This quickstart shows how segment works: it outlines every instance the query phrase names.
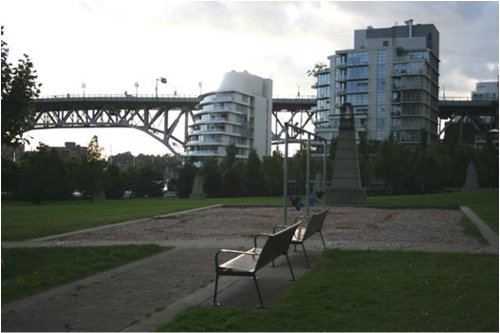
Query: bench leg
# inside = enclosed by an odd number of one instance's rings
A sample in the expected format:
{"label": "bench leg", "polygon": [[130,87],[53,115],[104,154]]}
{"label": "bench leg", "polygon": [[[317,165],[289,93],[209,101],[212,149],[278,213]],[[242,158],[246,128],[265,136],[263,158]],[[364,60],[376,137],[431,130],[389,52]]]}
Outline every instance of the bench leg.
{"label": "bench leg", "polygon": [[303,251],[306,261],[306,265],[309,269],[311,266],[307,255],[304,244],[302,242],[301,246],[302,244]]}
{"label": "bench leg", "polygon": [[324,250],[328,249],[326,247],[326,245],[321,231],[319,231],[320,236],[324,247]]}
{"label": "bench leg", "polygon": [[218,284],[218,279],[219,277],[217,273],[216,275],[215,284],[215,288],[214,292],[213,301],[212,305],[214,306],[218,306],[221,304],[217,303],[217,298],[216,300],[217,296]]}
{"label": "bench leg", "polygon": [[258,284],[257,280],[257,276],[254,274],[252,278],[254,281],[256,288],[260,303],[260,308],[264,309],[264,306],[262,298]]}
{"label": "bench leg", "polygon": [[295,278],[291,264],[290,260],[288,256],[288,254],[286,254],[286,258],[288,263],[289,268],[292,278],[292,280],[295,280]]}

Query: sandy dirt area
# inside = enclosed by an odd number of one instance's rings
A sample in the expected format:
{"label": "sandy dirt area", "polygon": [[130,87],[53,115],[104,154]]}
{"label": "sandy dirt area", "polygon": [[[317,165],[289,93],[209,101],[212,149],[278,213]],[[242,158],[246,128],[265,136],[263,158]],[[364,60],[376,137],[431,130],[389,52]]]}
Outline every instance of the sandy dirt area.
{"label": "sandy dirt area", "polygon": [[[460,221],[464,217],[460,210],[450,209],[394,209],[351,207],[332,207],[326,218],[323,230],[323,234],[328,243],[366,242],[388,244],[394,243],[403,244],[453,244],[471,246],[485,246],[481,242],[465,233]],[[118,225],[56,238],[60,242],[116,241],[151,242],[206,240],[216,241],[228,238],[247,238],[259,233],[270,233],[276,225],[284,224],[284,208],[274,207],[219,207],[199,211],[175,214],[159,218],[155,218],[122,225]],[[290,208],[287,212],[289,225],[298,216],[304,213]],[[317,212],[322,208],[312,207],[311,213]]]}

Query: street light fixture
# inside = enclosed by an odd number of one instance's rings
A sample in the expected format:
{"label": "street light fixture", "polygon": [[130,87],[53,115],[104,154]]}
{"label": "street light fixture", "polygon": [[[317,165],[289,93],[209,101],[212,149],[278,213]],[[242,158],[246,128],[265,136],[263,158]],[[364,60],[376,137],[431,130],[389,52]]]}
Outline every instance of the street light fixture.
{"label": "street light fixture", "polygon": [[155,94],[156,98],[158,98],[158,81],[159,81],[164,84],[167,84],[167,79],[162,77],[156,79],[156,83]]}

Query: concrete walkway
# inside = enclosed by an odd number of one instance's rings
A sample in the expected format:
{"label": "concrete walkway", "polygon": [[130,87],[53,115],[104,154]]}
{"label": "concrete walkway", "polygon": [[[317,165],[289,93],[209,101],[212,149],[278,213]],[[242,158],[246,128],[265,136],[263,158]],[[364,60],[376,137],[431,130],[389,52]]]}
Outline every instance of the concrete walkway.
{"label": "concrete walkway", "polygon": [[[2,331],[52,331],[56,332],[81,331],[152,331],[167,321],[184,308],[199,304],[211,305],[214,288],[214,255],[219,248],[176,248],[130,264],[14,302],[2,306]],[[249,278],[220,277],[218,300],[223,306],[233,306],[252,308],[259,303],[253,282]],[[280,258],[277,262],[277,267],[267,267],[258,273],[260,286],[265,305],[269,306],[274,302],[284,289],[291,285],[290,274],[285,258]],[[296,277],[300,277],[306,270],[302,252],[290,252],[290,257]],[[317,261],[321,251],[309,251],[313,262]]]}

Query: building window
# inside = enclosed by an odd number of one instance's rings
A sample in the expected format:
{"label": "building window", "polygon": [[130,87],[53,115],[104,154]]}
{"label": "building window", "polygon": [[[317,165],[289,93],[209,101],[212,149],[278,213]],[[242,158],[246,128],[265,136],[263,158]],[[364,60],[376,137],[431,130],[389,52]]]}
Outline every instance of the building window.
{"label": "building window", "polygon": [[[379,50],[377,54],[377,62],[379,65],[382,64],[386,64],[387,62],[387,50]],[[383,45],[386,46],[388,45]]]}
{"label": "building window", "polygon": [[347,56],[347,65],[349,66],[362,65],[367,65],[368,63],[368,52],[364,51],[365,52],[356,52],[348,53]]}
{"label": "building window", "polygon": [[368,92],[368,80],[363,80],[361,81],[348,81],[347,84],[347,93],[361,93]]}
{"label": "building window", "polygon": [[328,86],[323,86],[325,87],[320,87],[318,88],[317,97],[320,98],[329,97],[330,91],[330,87]]}
{"label": "building window", "polygon": [[347,102],[352,104],[353,105],[367,105],[368,103],[368,94],[354,94],[352,95],[347,95],[346,100]]}
{"label": "building window", "polygon": [[330,75],[329,73],[325,73],[317,76],[317,84],[320,85],[328,85],[330,82]]}
{"label": "building window", "polygon": [[348,80],[357,79],[364,79],[368,78],[368,66],[364,66],[360,67],[356,67],[348,68],[347,71],[347,78]]}

